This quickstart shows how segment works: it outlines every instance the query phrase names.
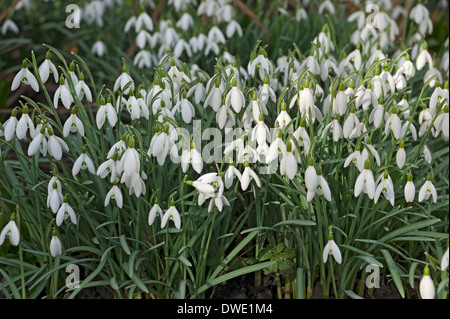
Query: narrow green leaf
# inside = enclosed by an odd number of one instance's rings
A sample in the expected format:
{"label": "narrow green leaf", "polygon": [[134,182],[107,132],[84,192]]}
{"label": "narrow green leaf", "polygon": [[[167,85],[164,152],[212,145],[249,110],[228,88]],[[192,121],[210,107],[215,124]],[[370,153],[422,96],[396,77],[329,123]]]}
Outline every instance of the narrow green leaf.
{"label": "narrow green leaf", "polygon": [[353,299],[365,299],[363,298],[362,297],[358,295],[354,292],[350,290],[345,290],[345,292],[347,295],[348,296]]}
{"label": "narrow green leaf", "polygon": [[385,249],[381,249],[381,251],[385,259],[387,264],[390,271],[390,273],[399,292],[403,299],[404,297],[405,299],[405,294],[402,282],[399,275],[399,270],[391,256],[389,252]]}
{"label": "narrow green leaf", "polygon": [[316,225],[316,223],[312,221],[306,220],[287,220],[278,223],[273,226],[274,227],[285,225],[289,225],[304,226],[312,226]]}
{"label": "narrow green leaf", "polygon": [[267,261],[269,262],[265,262],[245,267],[231,272],[218,277],[212,280],[207,281],[207,283],[202,286],[196,291],[195,295],[201,294],[202,293],[208,289],[214,286],[231,279],[237,277],[250,273],[267,268],[268,268],[275,264],[275,261]]}
{"label": "narrow green leaf", "polygon": [[122,248],[125,252],[126,253],[129,255],[131,254],[131,252],[127,243],[125,235],[121,235],[120,238],[120,243],[122,247]]}

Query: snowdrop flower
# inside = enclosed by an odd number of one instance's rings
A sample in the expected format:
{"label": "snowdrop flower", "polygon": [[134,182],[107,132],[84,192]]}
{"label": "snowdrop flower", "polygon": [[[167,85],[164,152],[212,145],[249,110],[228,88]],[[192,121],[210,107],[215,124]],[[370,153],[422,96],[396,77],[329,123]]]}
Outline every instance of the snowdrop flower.
{"label": "snowdrop flower", "polygon": [[48,148],[48,144],[47,139],[45,135],[45,127],[42,127],[39,131],[39,133],[34,135],[34,136],[32,140],[29,145],[27,152],[28,156],[32,156],[38,151],[40,151],[44,157],[46,156]]}
{"label": "snowdrop flower", "polygon": [[207,47],[205,50],[205,54],[208,55],[207,53],[208,51],[208,46],[213,43],[214,44],[217,46],[219,44],[225,44],[226,42],[226,40],[222,32],[218,27],[214,26],[209,30],[207,38],[208,40]]}
{"label": "snowdrop flower", "polygon": [[357,97],[355,103],[357,109],[361,105],[364,110],[368,110],[368,109],[370,105],[375,106],[377,105],[378,101],[378,99],[376,95],[373,91],[371,82],[369,82],[366,89],[362,84],[357,90]]}
{"label": "snowdrop flower", "polygon": [[[275,92],[271,87],[269,81],[270,83],[269,77],[265,76],[263,85],[260,88],[258,93],[258,97],[264,107],[266,106],[270,98],[274,104],[276,101],[276,96]],[[263,113],[266,114],[267,116],[267,113]]]}
{"label": "snowdrop flower", "polygon": [[178,19],[177,23],[176,21],[176,26],[184,31],[186,31],[193,26],[194,22],[194,21],[190,14],[186,12]]}
{"label": "snowdrop flower", "polygon": [[62,154],[63,150],[69,153],[69,149],[67,145],[63,139],[54,135],[53,130],[49,129],[48,131],[49,135],[48,142],[48,152],[50,156],[59,161],[62,157]]}
{"label": "snowdrop flower", "polygon": [[52,240],[51,238],[50,245],[50,252],[52,257],[55,257],[62,254],[62,247],[61,242],[57,235],[56,231],[53,231]]}
{"label": "snowdrop flower", "polygon": [[334,57],[330,56],[326,53],[324,62],[323,60],[320,67],[320,76],[322,81],[326,81],[328,77],[330,70],[333,70],[335,74],[339,76],[340,74],[339,68],[338,68],[336,59]]}
{"label": "snowdrop flower", "polygon": [[61,206],[63,199],[61,192],[58,189],[58,185],[56,181],[53,184],[51,191],[48,192],[47,201],[46,203],[48,208],[51,208],[52,212],[56,214]]}
{"label": "snowdrop flower", "polygon": [[420,125],[419,132],[419,137],[422,137],[425,133],[430,125],[431,125],[433,118],[433,114],[431,110],[427,108],[426,107],[424,103],[422,106],[422,110],[419,114],[419,116],[418,120]]}
{"label": "snowdrop flower", "polygon": [[397,165],[400,169],[404,166],[406,158],[406,153],[404,147],[404,142],[402,139],[400,142],[400,145],[396,155],[396,161]]}
{"label": "snowdrop flower", "polygon": [[362,62],[362,57],[360,49],[360,45],[358,44],[354,50],[346,57],[346,60],[354,64],[353,65],[353,66],[356,71],[360,71],[361,70]]}
{"label": "snowdrop flower", "polygon": [[422,278],[419,285],[420,295],[422,299],[435,299],[435,288],[434,283],[430,276],[430,272],[427,264],[424,269],[423,277]]}
{"label": "snowdrop flower", "polygon": [[325,10],[328,11],[329,14],[335,14],[335,10],[334,6],[332,2],[328,0],[321,2],[321,3],[319,7],[318,12],[321,14],[323,14]]}
{"label": "snowdrop flower", "polygon": [[402,90],[407,86],[407,82],[406,79],[403,74],[402,69],[399,68],[396,72],[393,77],[395,84],[397,90]]}
{"label": "snowdrop flower", "polygon": [[117,170],[123,173],[121,183],[125,183],[128,184],[134,179],[136,174],[140,175],[139,174],[140,170],[140,161],[139,154],[134,147],[135,142],[133,137],[131,137],[128,143],[128,147],[125,151],[121,157],[117,166]]}
{"label": "snowdrop flower", "polygon": [[296,131],[292,134],[296,139],[300,147],[303,147],[304,149],[305,154],[309,154],[309,152],[311,145],[311,140],[307,131],[305,127],[306,127],[306,120],[307,119],[303,118],[300,120],[300,124]]}
{"label": "snowdrop flower", "polygon": [[126,103],[126,108],[130,115],[132,120],[141,118],[140,117],[141,111],[141,106],[138,101],[138,100],[134,94],[134,91],[130,89],[129,92],[129,97]]}
{"label": "snowdrop flower", "polygon": [[16,135],[19,140],[23,140],[26,136],[27,131],[29,131],[31,137],[34,137],[35,133],[35,129],[34,124],[28,114],[28,106],[24,105],[22,112],[22,115],[20,119],[17,123],[16,130]]}
{"label": "snowdrop flower", "polygon": [[307,79],[304,84],[304,88],[300,90],[298,103],[300,111],[302,117],[305,117],[309,119],[314,123],[317,117],[320,121],[323,119],[322,115],[320,111],[315,104],[314,98],[309,80]]}
{"label": "snowdrop flower", "polygon": [[136,16],[131,16],[127,21],[125,24],[124,31],[126,33],[128,33],[132,26],[134,26],[136,22]]}
{"label": "snowdrop flower", "polygon": [[[74,89],[78,83],[79,80],[75,72],[75,63],[72,61],[69,66],[69,77],[68,77],[72,82]],[[66,84],[68,89],[69,88],[70,88],[68,84]]]}
{"label": "snowdrop flower", "polygon": [[307,69],[308,71],[309,72],[314,75],[320,74],[320,70],[321,70],[316,58],[314,55],[314,49],[312,48],[310,52],[310,55],[305,59],[301,65],[301,70]]}
{"label": "snowdrop flower", "polygon": [[110,159],[116,153],[121,154],[126,150],[127,146],[125,140],[126,142],[126,134],[124,134],[119,141],[114,144],[110,149],[108,152],[107,157],[107,159]]}
{"label": "snowdrop flower", "polygon": [[341,264],[342,260],[342,256],[339,248],[335,242],[332,235],[331,230],[330,230],[328,238],[328,242],[325,246],[323,252],[323,262],[326,263],[330,254],[332,254],[335,260],[338,264]]}
{"label": "snowdrop flower", "polygon": [[298,169],[298,165],[297,160],[294,155],[293,152],[292,147],[292,143],[293,142],[289,141],[286,146],[286,151],[283,155],[282,153],[282,158],[280,162],[280,173],[281,175],[285,175],[291,180],[294,178],[297,173]]}
{"label": "snowdrop flower", "polygon": [[34,91],[39,92],[39,86],[38,82],[36,78],[28,69],[28,63],[26,59],[24,59],[22,63],[22,69],[17,73],[12,82],[11,89],[11,91],[14,91],[19,87],[20,83],[24,83],[26,85],[30,85]]}
{"label": "snowdrop flower", "polygon": [[413,20],[417,23],[415,24],[420,24],[425,18],[429,16],[429,13],[427,8],[420,2],[419,1],[411,10],[410,15],[410,19],[415,19]]}
{"label": "snowdrop flower", "polygon": [[58,227],[62,224],[64,220],[70,219],[71,222],[75,225],[77,225],[77,219],[75,213],[73,209],[68,203],[67,195],[63,198],[63,202],[56,215],[56,224]]}
{"label": "snowdrop flower", "polygon": [[318,181],[317,174],[314,165],[314,160],[311,156],[308,159],[308,166],[306,170],[305,171],[305,179],[304,177],[306,187],[308,191],[314,191],[317,189]]}
{"label": "snowdrop flower", "polygon": [[361,133],[360,122],[358,118],[355,114],[356,110],[353,106],[349,115],[345,121],[343,127],[343,136],[350,139],[355,137],[359,137]]}
{"label": "snowdrop flower", "polygon": [[[283,101],[282,100],[281,106],[281,110],[279,114],[275,120],[275,123],[279,125],[277,126],[281,128],[280,129],[284,130],[291,121],[291,117],[289,115],[286,110],[286,103]],[[293,131],[292,126],[289,126],[290,130]]]}
{"label": "snowdrop flower", "polygon": [[91,49],[91,52],[99,57],[103,57],[107,51],[105,44],[102,41],[98,40],[94,43],[94,44]]}
{"label": "snowdrop flower", "polygon": [[194,100],[196,104],[200,104],[201,102],[205,101],[206,95],[206,90],[204,86],[203,85],[203,78],[202,76],[199,80],[199,82],[191,87],[187,93],[187,96],[188,98],[194,95]]}
{"label": "snowdrop flower", "polygon": [[191,57],[192,55],[192,51],[190,46],[187,42],[182,39],[180,39],[175,46],[174,51],[174,57],[178,60],[181,56],[184,51],[188,57]]}
{"label": "snowdrop flower", "polygon": [[301,22],[303,20],[307,20],[307,15],[306,11],[302,8],[301,7],[296,11],[296,15],[295,18],[297,22]]}
{"label": "snowdrop flower", "polygon": [[146,94],[145,90],[142,89],[137,92],[137,96],[136,100],[139,107],[139,117],[142,117],[146,119],[147,121],[149,118],[149,108],[146,104],[144,100],[143,96],[147,95]]}
{"label": "snowdrop flower", "polygon": [[251,133],[250,140],[252,141],[256,141],[258,145],[263,145],[266,141],[270,141],[270,132],[268,126],[264,123],[263,116],[261,113],[258,122],[253,129]]}
{"label": "snowdrop flower", "polygon": [[14,21],[10,19],[6,19],[2,26],[1,30],[1,34],[4,36],[8,31],[9,30],[10,30],[15,33],[19,33],[19,29],[17,25]]}
{"label": "snowdrop flower", "polygon": [[387,63],[386,62],[380,75],[381,81],[381,86],[384,87],[383,92],[383,97],[387,98],[389,94],[391,94],[395,93],[396,87],[395,81],[393,77],[390,72],[389,67]]}
{"label": "snowdrop flower", "polygon": [[181,218],[179,213],[175,206],[174,201],[172,200],[169,208],[164,214],[161,220],[161,228],[164,228],[169,220],[172,220],[176,228],[179,229],[181,228]]}
{"label": "snowdrop flower", "polygon": [[110,174],[111,174],[110,178],[111,184],[119,175],[116,168],[117,154],[116,152],[111,159],[108,159],[99,166],[97,170],[96,175],[100,176],[101,178],[105,178]]}
{"label": "snowdrop flower", "polygon": [[77,96],[80,101],[85,97],[88,102],[92,102],[92,94],[89,88],[85,82],[83,73],[81,73],[80,76],[80,78],[78,82],[75,87],[75,91],[77,95]]}
{"label": "snowdrop flower", "polygon": [[[220,85],[220,78],[217,78],[215,84],[211,89],[207,97],[206,98],[204,106],[205,108],[209,106],[211,106],[216,113],[222,105],[222,98],[223,90]],[[238,101],[233,103],[238,103],[242,102],[241,97],[235,98],[237,97],[233,97]],[[239,94],[237,91],[233,95]],[[229,92],[227,95],[228,96]],[[230,98],[231,100],[231,95]]]}
{"label": "snowdrop flower", "polygon": [[369,119],[369,123],[373,123],[375,128],[379,128],[381,125],[381,123],[385,114],[384,107],[384,103],[383,98],[380,98],[378,105],[375,106],[370,114]]}
{"label": "snowdrop flower", "polygon": [[319,195],[323,195],[327,201],[331,201],[331,192],[329,187],[328,184],[325,179],[322,175],[322,169],[320,165],[319,166],[316,172],[316,178],[317,182],[315,188],[313,189],[308,189],[307,192],[307,201],[309,202],[313,199],[316,194]]}
{"label": "snowdrop flower", "polygon": [[[435,114],[437,106],[441,103],[443,102],[447,105],[449,104],[449,100],[448,87],[447,90],[441,88],[440,85],[439,81],[435,81],[435,88],[430,98],[429,104],[429,108],[432,114]],[[446,86],[448,86],[448,82],[447,81]]]}
{"label": "snowdrop flower", "polygon": [[337,114],[341,116],[345,114],[347,110],[347,106],[348,100],[347,96],[344,91],[345,87],[343,83],[341,83],[339,87],[339,91],[336,96],[332,109],[332,115]]}
{"label": "snowdrop flower", "polygon": [[134,82],[130,75],[127,73],[127,69],[125,64],[124,63],[121,75],[116,79],[114,86],[114,91],[123,90],[127,84],[131,82],[131,83],[127,89],[123,92],[123,94],[128,95],[130,91],[131,90],[135,90]]}
{"label": "snowdrop flower", "polygon": [[386,121],[386,122],[384,131],[387,136],[389,133],[393,133],[392,134],[396,140],[400,139],[401,137],[401,132],[402,126],[401,121],[397,114],[397,107],[393,106],[391,113],[391,114]]}
{"label": "snowdrop flower", "polygon": [[364,163],[364,169],[359,175],[355,183],[354,192],[355,197],[358,197],[361,193],[361,192],[365,193],[370,197],[368,198],[373,199],[375,194],[375,183],[372,171],[370,169],[370,161],[367,159]]}
{"label": "snowdrop flower", "polygon": [[71,114],[68,118],[64,124],[63,129],[63,136],[65,137],[69,136],[70,133],[74,133],[78,132],[81,136],[84,136],[84,127],[80,119],[77,117],[76,112],[76,107],[72,107]]}
{"label": "snowdrop flower", "polygon": [[181,160],[181,166],[184,173],[188,170],[189,164],[192,164],[193,169],[199,174],[201,173],[203,166],[203,161],[200,153],[195,147],[194,143],[191,141],[190,145],[190,149],[185,149],[182,151]]}
{"label": "snowdrop flower", "polygon": [[419,194],[418,201],[421,202],[424,200],[428,200],[432,195],[433,202],[436,203],[437,201],[437,192],[435,187],[432,183],[431,181],[431,177],[430,175],[427,179],[427,180],[423,185],[419,191]]}
{"label": "snowdrop flower", "polygon": [[236,113],[239,113],[241,109],[245,104],[245,98],[242,92],[237,86],[237,82],[236,78],[233,78],[232,82],[232,86],[231,90],[227,93],[225,103],[225,105],[229,107],[231,105]]}
{"label": "snowdrop flower", "polygon": [[258,122],[260,117],[262,114],[267,115],[269,114],[267,108],[258,97],[256,93],[252,91],[252,98],[248,106],[244,115],[245,116],[249,115],[249,123],[251,127],[252,125],[252,120],[256,122]]}
{"label": "snowdrop flower", "polygon": [[449,264],[449,248],[447,248],[447,249],[443,256],[442,255],[441,264],[441,271],[445,271]]}
{"label": "snowdrop flower", "polygon": [[114,199],[116,203],[119,208],[122,208],[123,204],[123,198],[122,193],[118,186],[117,185],[117,181],[114,181],[113,187],[110,190],[107,194],[105,198],[105,202],[104,205],[106,208],[109,204],[111,199]]}
{"label": "snowdrop flower", "polygon": [[253,180],[254,180],[257,186],[261,188],[261,184],[259,178],[255,172],[249,167],[249,165],[248,161],[245,161],[244,165],[245,167],[241,177],[241,187],[244,192],[248,187],[252,179]]}
{"label": "snowdrop flower", "polygon": [[199,205],[202,205],[206,199],[211,198],[215,196],[215,189],[213,185],[218,179],[218,177],[217,173],[213,172],[212,173],[208,173],[203,175],[200,177],[195,181],[186,181],[186,184],[190,185],[196,188],[196,189],[199,193],[199,199],[198,197]]}
{"label": "snowdrop flower", "polygon": [[415,69],[413,64],[410,60],[410,58],[409,54],[406,54],[406,61],[402,64],[401,68],[403,73],[405,76],[406,80],[410,80],[415,74]]}
{"label": "snowdrop flower", "polygon": [[145,11],[141,13],[140,14],[136,19],[134,24],[136,33],[143,28],[147,29],[149,31],[153,31],[154,26],[151,18]]}
{"label": "snowdrop flower", "polygon": [[432,68],[434,64],[431,55],[428,51],[428,46],[427,42],[424,42],[422,49],[422,50],[419,54],[416,60],[416,67],[419,71],[424,67],[427,62],[430,68]]}
{"label": "snowdrop flower", "polygon": [[148,221],[149,226],[150,226],[154,223],[156,216],[159,216],[161,218],[163,217],[163,213],[161,207],[160,207],[157,199],[156,199],[153,206],[152,207],[149,212]]}
{"label": "snowdrop flower", "polygon": [[436,137],[442,132],[444,139],[448,140],[449,138],[449,106],[445,104],[444,111],[437,116],[434,123],[435,132],[434,136]]}
{"label": "snowdrop flower", "polygon": [[415,197],[415,186],[413,182],[413,177],[411,173],[410,172],[407,179],[407,183],[405,185],[404,190],[404,194],[406,202],[413,202]]}
{"label": "snowdrop flower", "polygon": [[111,127],[114,127],[117,122],[118,119],[117,114],[115,109],[111,103],[111,99],[109,96],[106,104],[105,101],[103,97],[102,96],[100,106],[96,114],[96,120],[97,128],[99,129],[103,126],[107,119]]}
{"label": "snowdrop flower", "polygon": [[53,74],[55,82],[57,83],[59,77],[57,69],[50,59],[51,59],[51,54],[49,50],[46,54],[46,57],[44,61],[39,67],[38,71],[41,79],[43,83],[46,83],[50,75],[50,73]]}
{"label": "snowdrop flower", "polygon": [[257,57],[249,62],[248,67],[248,74],[253,77],[255,76],[255,73],[257,69],[261,80],[264,80],[266,74],[270,76],[273,74],[273,68],[274,68],[272,63],[267,57],[267,53],[263,50],[265,49],[260,48]]}
{"label": "snowdrop flower", "polygon": [[377,203],[381,193],[383,193],[386,199],[390,201],[391,205],[394,206],[395,199],[394,186],[390,177],[386,170],[380,182],[378,184],[375,190],[374,197],[374,202]]}
{"label": "snowdrop flower", "polygon": [[153,137],[147,154],[151,157],[152,156],[156,157],[159,165],[162,166],[164,163],[165,159],[169,153],[169,152],[174,144],[169,135],[169,127],[167,124],[162,132],[157,132],[154,137]]}
{"label": "snowdrop flower", "polygon": [[282,133],[281,129],[277,129],[277,136],[271,144],[267,155],[266,158],[266,163],[269,163],[286,153],[286,146],[283,140],[282,139]]}
{"label": "snowdrop flower", "polygon": [[226,32],[227,38],[232,38],[236,33],[241,39],[243,35],[243,33],[242,28],[238,22],[234,20],[231,20],[228,24],[226,28]]}
{"label": "snowdrop flower", "polygon": [[54,175],[50,180],[47,186],[47,191],[48,195],[52,192],[55,186],[55,182],[56,184],[56,189],[61,199],[63,198],[62,193],[62,187],[61,183],[57,177],[57,176]]}
{"label": "snowdrop flower", "polygon": [[247,161],[250,163],[254,163],[258,160],[259,156],[256,150],[246,141],[244,145],[244,147],[242,147],[238,150],[237,161],[240,163]]}
{"label": "snowdrop flower", "polygon": [[240,182],[241,178],[241,174],[238,169],[234,166],[233,162],[230,162],[229,165],[228,169],[225,171],[224,178],[224,183],[226,188],[228,189],[231,187],[235,177],[237,177]]}
{"label": "snowdrop flower", "polygon": [[328,132],[329,131],[331,131],[333,135],[333,139],[336,143],[340,138],[343,138],[344,137],[343,132],[343,130],[338,120],[338,115],[336,114],[335,113],[334,118],[327,126],[326,125],[322,133],[322,140]]}
{"label": "snowdrop flower", "polygon": [[352,163],[357,167],[360,172],[362,172],[364,168],[364,162],[362,158],[362,155],[360,151],[360,148],[359,143],[356,147],[354,152],[349,155],[346,159],[344,163],[344,168],[349,166],[350,163]]}
{"label": "snowdrop flower", "polygon": [[426,145],[425,144],[422,150],[421,155],[422,156],[423,156],[425,161],[429,164],[431,164],[432,158],[431,152],[430,151]]}
{"label": "snowdrop flower", "polygon": [[3,124],[4,130],[5,141],[11,141],[17,129],[18,120],[17,119],[17,110],[18,109],[14,108],[11,113],[11,115],[9,119]]}
{"label": "snowdrop flower", "polygon": [[61,101],[63,105],[66,109],[69,109],[71,104],[72,104],[73,100],[71,93],[69,89],[65,84],[65,80],[63,76],[62,74],[59,81],[60,85],[55,92],[53,102],[55,109],[57,109],[59,100],[61,100]]}
{"label": "snowdrop flower", "polygon": [[236,121],[235,119],[235,115],[231,108],[226,106],[224,101],[223,105],[221,106],[216,114],[216,121],[220,129],[227,128],[231,128],[235,125]]}
{"label": "snowdrop flower", "polygon": [[371,139],[369,138],[368,137],[366,141],[364,144],[364,148],[361,153],[361,154],[362,163],[364,163],[367,158],[368,160],[370,154],[371,155],[372,155],[375,160],[377,165],[380,166],[381,162],[379,155],[377,151],[373,146],[371,143]]}
{"label": "snowdrop flower", "polygon": [[426,83],[428,83],[428,85],[430,88],[434,88],[435,86],[436,81],[431,79],[436,79],[437,81],[442,82],[442,76],[440,72],[437,68],[433,66],[426,72],[423,78],[423,82]]}
{"label": "snowdrop flower", "polygon": [[384,82],[381,80],[379,68],[376,68],[375,71],[374,75],[371,81],[373,92],[378,100],[382,95],[385,96],[386,92],[386,87],[384,86]]}
{"label": "snowdrop flower", "polygon": [[180,112],[182,116],[183,121],[186,123],[190,123],[195,115],[195,110],[192,104],[187,98],[187,92],[183,91],[182,99],[174,106],[173,112]]}
{"label": "snowdrop flower", "polygon": [[[209,173],[200,177],[197,181],[192,183],[193,187],[195,182],[205,184],[213,188],[213,192],[211,194],[208,189],[205,189],[199,193],[198,204],[200,207],[207,199],[211,199],[208,206],[208,212],[210,212],[215,205],[218,209],[220,213],[223,209],[223,205],[230,206],[228,200],[223,196],[224,188],[224,184],[221,176],[216,173]],[[197,184],[196,188],[199,189],[199,187]],[[187,184],[191,184],[190,182]]]}
{"label": "snowdrop flower", "polygon": [[86,148],[84,147],[82,148],[82,152],[81,154],[74,163],[72,170],[72,173],[74,177],[81,171],[79,170],[84,170],[88,169],[88,171],[92,174],[96,174],[95,170],[94,165],[92,161],[88,155],[86,153]]}
{"label": "snowdrop flower", "polygon": [[402,98],[402,100],[397,105],[401,107],[399,111],[402,113],[405,119],[409,117],[410,113],[410,107],[408,102],[406,98],[406,96],[405,94]]}
{"label": "snowdrop flower", "polygon": [[10,219],[10,220],[3,229],[0,234],[0,247],[5,241],[7,235],[9,240],[12,246],[18,246],[20,239],[20,235],[19,230],[15,222],[15,215],[13,214]]}

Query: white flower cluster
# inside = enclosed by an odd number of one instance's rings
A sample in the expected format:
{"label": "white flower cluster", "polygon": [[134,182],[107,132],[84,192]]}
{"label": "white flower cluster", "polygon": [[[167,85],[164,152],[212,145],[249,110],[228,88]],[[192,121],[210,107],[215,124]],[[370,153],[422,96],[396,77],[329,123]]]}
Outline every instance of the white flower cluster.
{"label": "white flower cluster", "polygon": [[[230,204],[225,195],[237,179],[243,192],[251,186],[262,187],[261,175],[275,173],[303,183],[307,202],[313,201],[316,194],[331,202],[337,190],[330,189],[322,170],[328,164],[316,151],[319,146],[330,145],[328,157],[340,156],[338,165],[358,173],[352,190],[355,197],[365,194],[376,203],[383,197],[394,207],[397,192],[391,174],[398,170],[407,179],[403,194],[406,202],[413,202],[416,195],[412,169],[420,155],[431,166],[431,154],[426,144],[428,138],[441,138],[447,143],[449,139],[449,101],[448,80],[442,85],[444,77],[448,79],[448,62],[438,69],[424,37],[431,32],[428,12],[419,3],[410,14],[420,28],[411,54],[405,51],[386,54],[398,31],[394,13],[377,12],[370,26],[364,25],[365,11],[358,11],[348,18],[358,24],[351,41],[356,47],[339,59],[328,25],[315,37],[307,57],[291,53],[279,56],[275,62],[270,59],[265,49],[258,44],[251,54],[246,68],[236,64],[236,57],[227,52],[220,54],[220,44],[225,44],[225,37],[217,27],[212,27],[207,36],[201,33],[187,42],[179,37],[175,28],[185,31],[192,27],[192,17],[185,12],[174,26],[170,20],[161,20],[157,32],[151,17],[144,11],[127,21],[124,32],[136,32],[136,43],[140,50],[133,62],[139,67],[157,66],[153,82],[149,87],[135,83],[126,66],[115,81],[113,91],[118,96],[101,97],[96,116],[97,130],[122,124],[126,114],[133,123],[146,123],[148,143],[147,150],[135,148],[136,134],[128,131],[110,147],[107,156],[99,155],[104,161],[96,168],[85,147],[74,163],[72,171],[74,179],[84,170],[109,180],[112,185],[104,200],[104,206],[108,206],[113,198],[120,209],[124,206],[121,185],[138,198],[146,194],[147,162],[164,166],[168,157],[180,165],[183,173],[188,173],[190,165],[200,178],[186,182],[197,190],[199,207],[209,199],[208,212],[215,207],[220,211]],[[21,119],[17,120],[17,108],[3,125],[5,140],[10,142],[15,135],[21,141],[30,136],[28,155],[40,154],[60,160],[69,149],[67,137],[72,133],[84,137],[86,128],[77,113],[76,99],[89,103],[94,101],[89,87],[71,63],[68,78],[59,77],[59,86],[53,97],[54,109],[61,104],[72,112],[63,126],[62,137],[56,136],[49,122],[35,116],[36,126],[28,115],[28,105],[23,106]],[[226,135],[238,132],[233,140],[224,145],[224,155],[219,159],[228,165],[224,172],[211,172],[199,150],[202,146],[193,142],[189,133],[180,156],[179,147],[180,129],[190,127],[195,119],[201,119],[209,112],[213,112],[213,126]],[[227,37],[243,33],[233,19],[234,9],[227,0],[208,0],[200,3],[197,12],[228,23]],[[58,73],[48,54],[37,75],[31,74],[25,61],[13,81],[11,90],[17,89],[21,82],[39,92],[39,82],[45,83],[51,73],[58,82]],[[47,206],[55,213],[58,227],[66,218],[76,225],[75,213],[63,197],[58,179],[54,176],[49,183]],[[184,51],[188,57],[202,50],[220,55],[213,75],[193,65],[182,64],[178,59]],[[181,228],[181,216],[173,200],[164,214],[156,199],[149,213],[148,223],[153,224],[157,215],[161,218],[161,228],[171,219],[177,229]],[[421,74],[424,90],[433,90],[428,99],[421,95],[422,101],[413,101],[408,98],[408,85]],[[419,190],[418,202],[431,199],[436,203],[438,195],[430,174]],[[331,236],[323,256],[325,263],[330,250],[339,264],[341,256]],[[179,12],[196,1],[169,1]],[[339,143],[347,145],[349,150],[336,155],[334,145]],[[333,3],[326,0],[321,9],[334,13]],[[147,48],[158,48],[158,56],[152,56]],[[53,251],[61,253],[60,244],[54,244]],[[382,153],[392,154],[382,164]],[[170,61],[169,51],[175,51]],[[419,72],[427,66],[426,74]],[[12,225],[6,232],[13,232]]]}

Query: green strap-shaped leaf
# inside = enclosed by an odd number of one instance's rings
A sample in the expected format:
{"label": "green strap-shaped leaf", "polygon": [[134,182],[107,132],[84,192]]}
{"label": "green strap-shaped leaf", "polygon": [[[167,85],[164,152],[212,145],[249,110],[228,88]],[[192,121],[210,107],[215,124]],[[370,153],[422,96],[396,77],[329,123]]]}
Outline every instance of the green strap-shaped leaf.
{"label": "green strap-shaped leaf", "polygon": [[402,282],[400,278],[399,271],[399,270],[391,256],[389,252],[385,249],[381,249],[381,251],[385,259],[389,269],[390,273],[399,292],[403,299],[404,297],[405,299],[405,294]]}

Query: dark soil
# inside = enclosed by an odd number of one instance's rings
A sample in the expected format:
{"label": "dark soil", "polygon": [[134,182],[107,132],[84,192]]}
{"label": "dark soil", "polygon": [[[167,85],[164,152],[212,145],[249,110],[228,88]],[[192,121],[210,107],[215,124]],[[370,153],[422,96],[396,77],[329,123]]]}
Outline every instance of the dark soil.
{"label": "dark soil", "polygon": [[206,292],[206,298],[217,299],[273,299],[277,297],[276,284],[274,276],[263,276],[262,287],[255,287],[253,279],[254,276],[244,275],[244,276],[235,278],[215,287],[212,288]]}
{"label": "dark soil", "polygon": [[[245,275],[227,281],[209,289],[205,294],[205,299],[277,299],[277,291],[276,282],[274,276],[268,275],[263,276],[262,287],[255,287],[253,275]],[[370,299],[402,299],[393,281],[385,276],[381,274],[380,283],[380,288],[374,289],[369,296],[367,293],[363,298]],[[76,299],[115,299],[112,291],[107,287],[100,286],[83,289],[76,297]],[[312,292],[311,299],[323,299],[323,290],[321,284],[317,282]],[[415,299],[419,298],[416,290],[412,289],[405,285],[405,289],[408,289],[406,299]],[[67,296],[62,297],[67,299]]]}

